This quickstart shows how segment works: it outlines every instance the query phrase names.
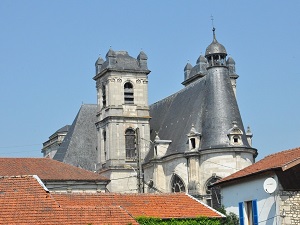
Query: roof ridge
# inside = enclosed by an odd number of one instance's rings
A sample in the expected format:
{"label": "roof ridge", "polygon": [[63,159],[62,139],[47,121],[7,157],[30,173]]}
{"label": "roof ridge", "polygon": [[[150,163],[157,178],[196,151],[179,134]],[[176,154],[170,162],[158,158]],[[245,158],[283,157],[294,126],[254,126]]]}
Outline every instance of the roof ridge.
{"label": "roof ridge", "polygon": [[11,179],[18,178],[25,178],[37,176],[38,175],[14,175],[12,176],[0,176],[0,179],[13,178]]}
{"label": "roof ridge", "polygon": [[281,154],[297,150],[300,150],[300,147],[297,147],[293,148],[285,150],[278,152],[273,153],[264,157],[264,158],[259,161],[262,161],[264,159],[275,156],[279,154]]}

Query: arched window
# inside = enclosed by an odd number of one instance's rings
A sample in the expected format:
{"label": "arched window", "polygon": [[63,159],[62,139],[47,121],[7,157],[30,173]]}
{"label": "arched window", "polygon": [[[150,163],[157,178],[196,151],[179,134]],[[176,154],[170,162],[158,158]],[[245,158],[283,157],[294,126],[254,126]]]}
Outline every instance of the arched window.
{"label": "arched window", "polygon": [[126,160],[135,160],[136,158],[136,154],[135,137],[135,131],[131,128],[127,128],[125,132],[125,137],[126,153]]}
{"label": "arched window", "polygon": [[104,84],[102,87],[102,103],[104,109],[106,106],[106,87]]}
{"label": "arched window", "polygon": [[125,104],[134,104],[134,95],[133,86],[130,82],[126,82],[124,85],[124,100]]}
{"label": "arched window", "polygon": [[104,156],[105,160],[107,160],[107,156],[106,145],[106,130],[103,130],[103,134],[102,132],[103,138],[104,152]]}
{"label": "arched window", "polygon": [[186,191],[184,183],[182,179],[176,174],[174,174],[171,181],[171,191],[174,192],[184,192]]}
{"label": "arched window", "polygon": [[220,208],[221,206],[221,199],[220,188],[216,186],[212,187],[211,185],[221,179],[221,178],[214,175],[208,179],[206,183],[206,192],[209,197],[205,200],[207,200],[207,204],[212,207],[216,209]]}

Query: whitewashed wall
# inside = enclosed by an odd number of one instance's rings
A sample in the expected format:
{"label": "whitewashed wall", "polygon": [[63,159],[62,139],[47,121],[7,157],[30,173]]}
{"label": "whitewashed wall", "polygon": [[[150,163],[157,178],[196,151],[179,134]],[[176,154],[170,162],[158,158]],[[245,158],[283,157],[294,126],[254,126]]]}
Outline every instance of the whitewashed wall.
{"label": "whitewashed wall", "polygon": [[[281,219],[280,214],[279,203],[280,201],[279,190],[278,186],[274,193],[270,194],[265,192],[263,186],[264,181],[269,177],[273,177],[277,182],[278,185],[278,177],[274,174],[271,176],[256,176],[256,179],[254,179],[239,183],[237,183],[221,188],[222,204],[224,205],[227,212],[232,212],[239,216],[239,208],[238,206],[239,202],[251,201],[257,199],[258,219],[259,225],[277,225],[281,224],[282,217]],[[244,216],[246,213],[244,210]],[[244,225],[247,225],[246,221]]]}

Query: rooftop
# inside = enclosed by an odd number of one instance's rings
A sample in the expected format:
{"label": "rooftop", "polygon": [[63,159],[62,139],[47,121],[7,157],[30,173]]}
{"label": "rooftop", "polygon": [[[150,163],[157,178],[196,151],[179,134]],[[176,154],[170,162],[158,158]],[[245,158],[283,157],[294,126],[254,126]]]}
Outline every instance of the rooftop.
{"label": "rooftop", "polygon": [[138,224],[133,217],[142,216],[151,216],[161,218],[194,218],[200,216],[204,216],[216,218],[222,218],[222,214],[184,193],[162,194],[52,194],[43,187],[37,176],[17,176],[13,177],[0,177],[0,224]]}
{"label": "rooftop", "polygon": [[60,181],[66,180],[71,181],[69,180],[76,181],[109,181],[106,177],[100,175],[71,165],[54,160],[47,158],[0,158],[0,176],[6,176],[29,175],[37,175],[44,181],[57,181],[62,180]]}
{"label": "rooftop", "polygon": [[63,207],[54,199],[52,195],[43,188],[33,176],[22,176],[20,177],[4,177],[0,178],[0,205],[1,203],[0,212],[0,224],[70,224],[138,224],[126,211],[119,206],[103,206],[95,208],[87,207],[75,207],[68,205]]}
{"label": "rooftop", "polygon": [[223,215],[189,195],[185,193],[152,194],[128,194],[106,193],[101,193],[97,194],[51,194],[62,206],[66,205],[89,207],[102,207],[106,205],[116,206],[118,205],[122,207],[134,217],[141,216],[153,217],[166,219],[171,218],[195,218],[201,216],[219,218],[223,216]]}
{"label": "rooftop", "polygon": [[267,156],[261,160],[229,176],[222,179],[217,183],[220,184],[238,179],[267,171],[273,170],[277,170],[284,171],[300,163],[300,147],[292,149],[283,151]]}

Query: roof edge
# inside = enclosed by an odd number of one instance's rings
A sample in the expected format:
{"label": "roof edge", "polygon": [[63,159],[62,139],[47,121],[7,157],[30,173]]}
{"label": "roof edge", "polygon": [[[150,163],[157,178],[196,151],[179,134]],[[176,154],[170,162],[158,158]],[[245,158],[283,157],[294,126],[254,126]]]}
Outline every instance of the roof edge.
{"label": "roof edge", "polygon": [[208,208],[216,213],[220,215],[220,217],[225,218],[226,216],[220,212],[204,203],[190,195],[191,194],[185,193],[187,196],[201,204]]}

